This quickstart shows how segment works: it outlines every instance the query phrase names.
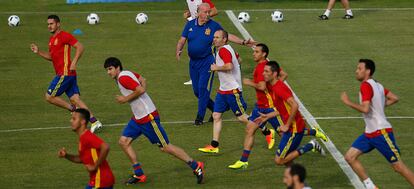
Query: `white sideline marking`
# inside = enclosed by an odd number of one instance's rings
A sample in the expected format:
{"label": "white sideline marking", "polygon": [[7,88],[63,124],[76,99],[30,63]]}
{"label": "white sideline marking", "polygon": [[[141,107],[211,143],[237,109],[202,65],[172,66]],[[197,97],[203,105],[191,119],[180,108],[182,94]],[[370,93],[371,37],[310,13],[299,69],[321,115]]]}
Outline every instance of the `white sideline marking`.
{"label": "white sideline marking", "polygon": [[[14,129],[0,130],[0,133],[21,132],[24,131],[29,131],[46,130],[65,129],[69,129],[70,127],[71,126],[67,126],[65,127],[49,127],[29,128],[24,128]],[[333,120],[352,119],[361,119],[364,117],[354,117],[350,116],[350,117],[343,116],[341,117],[315,117],[312,119],[319,120]],[[194,122],[195,121],[171,121],[167,122],[162,122],[160,123],[168,125],[171,124],[190,124]],[[408,116],[395,116],[391,117],[387,117],[387,119],[414,119],[414,117]],[[105,124],[104,127],[110,127],[123,126],[127,124],[128,123],[115,123],[113,124]],[[223,120],[223,122],[238,122],[238,120],[234,119],[230,119],[226,120]]]}
{"label": "white sideline marking", "polygon": [[[100,14],[130,14],[134,13],[136,14],[140,12],[151,13],[181,13],[184,11],[182,10],[138,10],[136,11],[63,11],[59,12],[55,11],[14,11],[0,12],[0,14],[12,15],[13,14],[22,14],[20,15],[29,14],[54,14],[52,13],[61,14],[88,14],[92,12],[94,12]],[[307,12],[320,11],[324,11],[325,9],[312,8],[296,9],[277,9],[277,7],[273,8],[275,9],[241,9],[233,10],[239,12],[239,11],[258,12],[271,12],[275,10],[277,10],[289,12]],[[395,8],[352,8],[352,10],[357,11],[410,11],[414,10],[414,8],[408,7],[410,8],[406,8],[399,7]],[[344,9],[332,9],[335,11],[341,11]],[[221,10],[219,10],[219,12],[224,12]]]}
{"label": "white sideline marking", "polygon": [[[358,189],[363,188],[365,188],[363,184],[347,162],[345,160],[343,156],[329,138],[328,142],[324,142],[322,141],[325,146],[331,154],[340,167],[346,175],[354,187]],[[300,100],[292,90],[294,96],[299,105],[299,110],[304,118],[305,118],[307,122],[311,127],[320,129],[323,133],[322,127],[321,129],[318,123],[317,123],[315,119],[302,103]],[[237,19],[232,10],[226,10],[226,13],[230,19],[245,39],[253,39],[252,37],[247,31],[240,23]]]}

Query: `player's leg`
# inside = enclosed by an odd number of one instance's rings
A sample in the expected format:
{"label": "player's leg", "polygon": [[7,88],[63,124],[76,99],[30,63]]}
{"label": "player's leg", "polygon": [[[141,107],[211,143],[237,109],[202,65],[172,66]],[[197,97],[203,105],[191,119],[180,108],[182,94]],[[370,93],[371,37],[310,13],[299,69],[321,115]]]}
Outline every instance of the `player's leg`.
{"label": "player's leg", "polygon": [[335,4],[335,1],[337,0],[329,0],[327,7],[327,8],[323,14],[318,17],[322,20],[328,20],[328,19],[333,8]]}
{"label": "player's leg", "polygon": [[59,97],[63,94],[67,87],[67,83],[68,81],[66,77],[64,76],[55,76],[55,77],[51,82],[45,95],[45,100],[51,104],[53,104],[64,109],[66,109],[70,111],[73,111],[77,108],[72,105],[61,98]]}
{"label": "player's leg", "polygon": [[353,18],[353,14],[351,9],[350,7],[349,0],[341,0],[341,2],[345,10],[345,16],[342,18],[347,19],[351,19]]}
{"label": "player's leg", "polygon": [[405,178],[413,187],[414,185],[414,173],[405,165],[401,159],[400,152],[400,151],[395,141],[394,135],[392,131],[387,132],[386,130],[382,130],[381,133],[382,135],[371,139],[371,142],[375,147],[387,160],[391,165],[394,170],[395,171]]}
{"label": "player's leg", "polygon": [[138,162],[136,153],[132,146],[132,142],[138,137],[142,134],[141,127],[141,125],[138,125],[135,121],[131,119],[128,123],[126,127],[124,129],[121,137],[120,137],[118,142],[121,148],[124,152],[130,161],[131,162],[134,173],[125,183],[126,184],[134,184],[140,182],[145,182],[146,180],[146,176],[145,176],[140,163]]}
{"label": "player's leg", "polygon": [[142,126],[142,130],[144,135],[149,139],[151,143],[159,145],[161,151],[172,155],[188,164],[188,165],[193,171],[193,172],[197,178],[197,183],[200,184],[203,182],[204,174],[204,163],[193,160],[183,149],[174,145],[169,143],[169,140],[167,135],[160,122],[159,116],[154,118],[151,114],[150,116],[152,120],[148,123]]}
{"label": "player's leg", "polygon": [[376,186],[368,176],[362,164],[358,159],[362,154],[370,152],[375,147],[371,145],[371,144],[368,138],[363,134],[356,139],[352,145],[352,147],[347,151],[345,155],[345,159],[352,168],[357,174],[364,184],[368,189],[375,188]]}
{"label": "player's leg", "polygon": [[230,168],[234,169],[247,168],[248,164],[248,160],[249,156],[254,144],[254,136],[256,132],[256,131],[259,127],[259,125],[252,121],[249,121],[246,127],[245,132],[245,137],[244,141],[243,150],[240,160],[236,161],[234,164],[227,166]]}
{"label": "player's leg", "polygon": [[80,98],[80,92],[79,88],[77,84],[77,77],[75,76],[68,76],[70,79],[68,86],[65,92],[66,94],[69,98],[72,104],[73,104],[77,107],[83,108],[88,110],[89,111],[91,115],[90,119],[91,125],[91,132],[93,132],[93,133],[102,128],[102,123],[95,118],[93,114],[87,106]]}
{"label": "player's leg", "polygon": [[394,170],[395,171],[405,178],[411,185],[412,186],[414,187],[414,173],[404,164],[402,160],[400,160],[396,162],[391,164],[391,165]]}

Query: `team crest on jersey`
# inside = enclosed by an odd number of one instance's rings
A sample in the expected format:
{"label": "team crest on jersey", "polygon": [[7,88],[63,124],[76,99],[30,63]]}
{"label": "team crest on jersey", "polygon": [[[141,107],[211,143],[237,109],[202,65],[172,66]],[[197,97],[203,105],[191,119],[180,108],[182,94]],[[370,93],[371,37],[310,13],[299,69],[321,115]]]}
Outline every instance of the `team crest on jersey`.
{"label": "team crest on jersey", "polygon": [[58,43],[58,39],[56,38],[54,42],[55,47]]}
{"label": "team crest on jersey", "polygon": [[205,35],[210,35],[211,33],[211,29],[209,28],[208,27],[205,31]]}

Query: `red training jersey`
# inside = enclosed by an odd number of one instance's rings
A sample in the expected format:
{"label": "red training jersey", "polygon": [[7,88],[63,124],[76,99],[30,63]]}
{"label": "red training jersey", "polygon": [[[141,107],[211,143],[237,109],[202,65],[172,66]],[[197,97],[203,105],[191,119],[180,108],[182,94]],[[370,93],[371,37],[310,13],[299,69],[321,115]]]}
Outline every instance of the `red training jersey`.
{"label": "red training jersey", "polygon": [[[98,159],[100,152],[100,145],[105,142],[89,130],[87,130],[80,136],[79,143],[79,156],[83,164],[88,165],[94,165]],[[89,186],[94,186],[95,188],[106,187],[110,187],[114,185],[115,180],[112,172],[108,163],[105,159],[97,170],[93,172],[89,172],[90,177]]]}
{"label": "red training jersey", "polygon": [[52,59],[52,60],[56,75],[63,76],[74,76],[76,75],[76,71],[70,71],[71,59],[70,50],[71,52],[71,46],[74,46],[78,41],[71,34],[64,31],[61,31],[55,35],[51,35],[49,42],[49,52]]}
{"label": "red training jersey", "polygon": [[[267,86],[270,91],[274,104],[282,119],[285,124],[290,116],[290,112],[291,108],[287,101],[290,98],[294,98],[292,92],[288,86],[282,81],[278,80],[273,86],[269,84]],[[306,126],[302,116],[298,110],[295,117],[295,119],[290,127],[289,132],[294,133],[299,133],[303,132],[303,131]]]}
{"label": "red training jersey", "polygon": [[[360,86],[361,100],[362,102],[367,101],[371,102],[371,100],[373,97],[374,93],[371,85],[366,81],[362,82]],[[389,90],[385,88],[384,87],[384,92],[385,96],[388,94]]]}
{"label": "red training jersey", "polygon": [[[256,89],[256,93],[257,103],[256,103],[259,108],[274,108],[272,99],[267,90],[263,91]],[[263,74],[264,70],[265,67],[268,61],[266,60],[263,61],[257,64],[253,73],[253,78],[254,83],[265,82]]]}

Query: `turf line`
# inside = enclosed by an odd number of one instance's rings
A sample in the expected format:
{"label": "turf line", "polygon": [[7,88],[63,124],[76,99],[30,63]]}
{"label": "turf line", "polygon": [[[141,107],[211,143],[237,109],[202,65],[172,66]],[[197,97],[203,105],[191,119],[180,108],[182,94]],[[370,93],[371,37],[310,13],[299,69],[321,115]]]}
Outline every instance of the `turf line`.
{"label": "turf line", "polygon": [[[140,12],[151,13],[181,13],[184,11],[182,10],[139,10],[135,11],[59,11],[14,11],[0,12],[0,14],[10,15],[13,14],[27,15],[36,14],[50,14],[54,13],[65,14],[88,14],[92,12],[94,12],[100,14],[136,14]],[[233,10],[239,12],[239,11],[256,12],[270,12],[276,10],[284,11],[289,12],[306,12],[323,11],[327,9],[307,8],[289,9],[277,9],[277,7],[273,8],[275,9],[241,9]],[[412,9],[411,7],[407,8],[397,7],[399,8],[352,8],[352,10],[357,11],[414,11],[414,6]],[[332,9],[335,11],[343,11],[343,9]],[[225,11],[219,10],[219,12],[223,12]]]}
{"label": "turf line", "polygon": [[[326,142],[322,141],[325,146],[331,154],[340,167],[348,178],[353,186],[358,189],[360,188],[364,188],[364,186],[357,175],[356,174],[345,160],[343,156],[329,138],[328,142]],[[305,118],[307,122],[311,127],[320,129],[323,132],[322,128],[321,128],[312,115],[306,108],[294,92],[293,93],[293,94],[299,105],[299,110],[304,118]],[[232,10],[226,10],[226,13],[235,26],[246,40],[249,39],[253,39],[253,38],[248,32],[241,24],[236,17]]]}

